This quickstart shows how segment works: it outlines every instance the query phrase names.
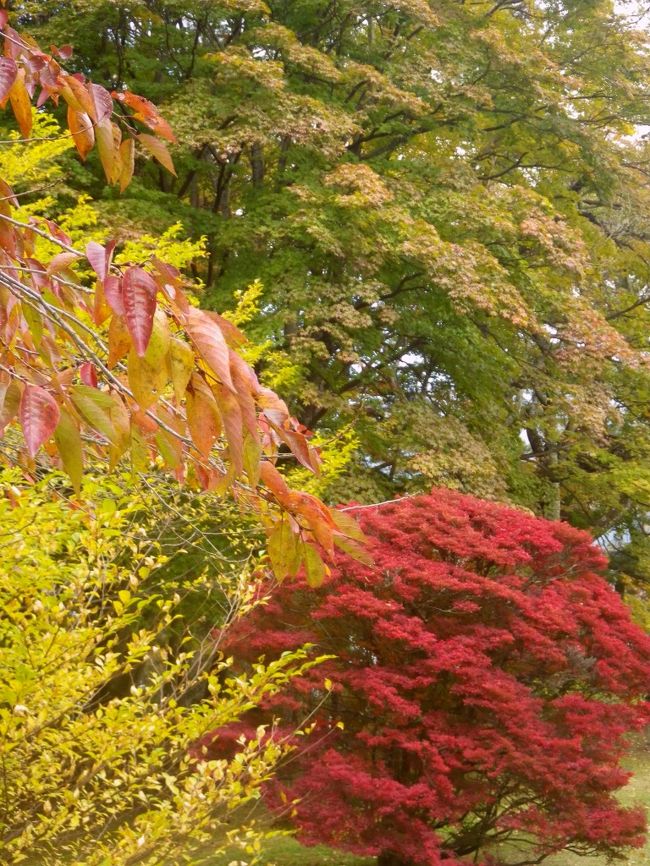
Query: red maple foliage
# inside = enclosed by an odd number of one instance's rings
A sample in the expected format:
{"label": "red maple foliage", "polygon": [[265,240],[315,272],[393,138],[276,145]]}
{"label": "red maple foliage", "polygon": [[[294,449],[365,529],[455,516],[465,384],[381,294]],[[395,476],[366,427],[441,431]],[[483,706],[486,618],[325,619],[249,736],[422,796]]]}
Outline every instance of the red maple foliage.
{"label": "red maple foliage", "polygon": [[[630,777],[620,766],[628,733],[648,723],[648,704],[642,700],[650,682],[650,638],[631,622],[626,608],[602,576],[607,561],[585,532],[504,506],[439,489],[428,495],[354,512],[369,537],[372,567],[338,554],[334,570],[318,590],[297,579],[276,587],[269,602],[241,620],[229,638],[229,651],[238,658],[272,657],[307,642],[336,657],[309,672],[247,722],[253,726],[277,716],[289,731],[308,716],[314,726],[266,792],[269,805],[285,815],[291,803],[300,840],[377,856],[380,866],[450,866],[473,854],[481,864],[499,864],[499,845],[508,843],[508,863],[531,864],[560,849],[609,855],[643,842],[643,811],[623,808],[612,794]],[[218,732],[204,744],[215,756],[230,749],[241,729]]]}

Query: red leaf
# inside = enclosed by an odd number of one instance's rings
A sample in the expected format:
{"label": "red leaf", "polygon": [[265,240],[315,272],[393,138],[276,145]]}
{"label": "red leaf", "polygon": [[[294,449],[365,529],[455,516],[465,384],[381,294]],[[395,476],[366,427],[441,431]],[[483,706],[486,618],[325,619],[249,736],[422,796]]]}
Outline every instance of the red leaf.
{"label": "red leaf", "polygon": [[97,374],[96,370],[93,364],[89,362],[86,362],[80,365],[79,372],[81,381],[88,386],[96,388],[98,383]]}
{"label": "red leaf", "polygon": [[19,417],[28,451],[31,457],[35,456],[41,445],[53,435],[59,421],[60,415],[59,406],[51,395],[41,387],[26,384],[20,406]]}
{"label": "red leaf", "polygon": [[115,314],[123,317],[125,313],[121,278],[113,275],[108,275],[104,283],[104,294],[107,302]]}
{"label": "red leaf", "polygon": [[18,67],[13,59],[6,57],[0,57],[0,102],[4,101],[7,97],[17,75]]}
{"label": "red leaf", "polygon": [[153,319],[156,307],[157,286],[150,274],[138,267],[132,267],[127,270],[122,280],[122,295],[124,306],[124,315],[128,330],[131,335],[136,353],[142,357],[146,351],[153,328]]}

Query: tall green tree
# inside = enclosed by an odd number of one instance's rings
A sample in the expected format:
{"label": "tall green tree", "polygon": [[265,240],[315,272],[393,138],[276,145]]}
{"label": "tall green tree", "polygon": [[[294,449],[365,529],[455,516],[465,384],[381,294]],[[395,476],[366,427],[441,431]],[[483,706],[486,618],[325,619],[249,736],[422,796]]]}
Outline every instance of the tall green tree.
{"label": "tall green tree", "polygon": [[[176,180],[141,161],[127,197],[104,193],[103,219],[122,232],[136,232],[144,222],[163,228],[178,219],[207,239],[207,257],[198,267],[208,303],[220,309],[256,277],[266,288],[251,332],[290,353],[293,363],[293,403],[306,423],[327,436],[353,420],[359,440],[358,461],[333,495],[371,499],[437,483],[516,501],[587,528],[623,550],[627,570],[646,571],[646,515],[649,498],[646,340],[648,312],[648,145],[634,130],[648,121],[647,38],[638,22],[639,9],[601,0],[557,2],[356,2],[341,0],[117,3],[89,2],[15,3],[21,21],[41,37],[63,32],[75,43],[77,67],[162,102],[178,136]],[[276,370],[262,358],[257,367],[272,382]]]}

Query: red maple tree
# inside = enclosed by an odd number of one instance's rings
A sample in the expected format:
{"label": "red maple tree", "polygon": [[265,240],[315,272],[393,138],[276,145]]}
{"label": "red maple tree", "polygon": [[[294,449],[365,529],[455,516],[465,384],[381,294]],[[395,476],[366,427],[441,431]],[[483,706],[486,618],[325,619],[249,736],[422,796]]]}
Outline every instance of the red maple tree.
{"label": "red maple tree", "polygon": [[[620,766],[628,734],[648,722],[648,704],[642,700],[650,682],[650,638],[632,623],[624,605],[602,576],[607,561],[585,532],[497,504],[439,489],[431,494],[354,512],[368,536],[372,566],[338,554],[335,567],[320,589],[308,588],[303,580],[288,580],[274,589],[269,603],[243,618],[229,636],[229,650],[237,658],[273,657],[304,643],[336,656],[297,681],[248,721],[253,726],[277,716],[289,731],[308,716],[313,727],[267,792],[268,804],[282,814],[292,810],[301,842],[322,843],[377,858],[380,866],[451,866],[471,854],[484,865],[498,863],[505,845],[509,863],[532,864],[559,850],[612,855],[643,842],[643,810],[623,808],[613,795],[630,777]],[[230,750],[242,729],[221,730],[202,744],[215,755]]]}

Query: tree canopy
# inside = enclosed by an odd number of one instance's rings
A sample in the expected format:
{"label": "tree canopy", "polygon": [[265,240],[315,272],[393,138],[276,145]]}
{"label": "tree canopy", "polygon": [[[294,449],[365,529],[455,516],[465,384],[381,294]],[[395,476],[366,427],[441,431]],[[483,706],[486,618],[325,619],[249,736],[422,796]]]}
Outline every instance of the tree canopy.
{"label": "tree canopy", "polygon": [[648,704],[643,702],[650,672],[650,637],[630,621],[628,610],[602,576],[606,561],[585,532],[454,492],[439,490],[390,504],[357,510],[373,562],[365,565],[341,554],[329,578],[317,591],[291,579],[275,589],[268,603],[243,616],[223,638],[235,660],[273,659],[306,643],[332,657],[269,698],[243,722],[204,738],[202,755],[216,757],[232,754],[236,736],[277,715],[291,730],[300,719],[312,723],[308,737],[295,738],[296,750],[266,787],[267,802],[282,814],[290,803],[300,839],[377,857],[379,866],[462,866],[467,856],[482,864],[533,864],[560,850],[611,857],[642,843],[643,810],[623,808],[613,794],[629,777],[618,764],[627,747],[626,734],[648,723]]}
{"label": "tree canopy", "polygon": [[303,422],[330,438],[354,421],[358,455],[332,499],[353,493],[367,501],[436,484],[513,501],[582,526],[621,549],[620,570],[643,575],[648,557],[644,515],[648,496],[647,354],[648,248],[647,141],[634,131],[648,122],[647,36],[638,7],[604,0],[573,2],[303,2],[143,3],[94,2],[16,3],[16,20],[46,42],[62,36],[75,44],[72,67],[121,89],[131,87],[162,106],[179,142],[172,146],[177,178],[138,158],[134,182],[122,198],[85,179],[100,201],[101,219],[119,235],[153,223],[161,232],[177,220],[206,241],[206,255],[193,267],[205,285],[203,301],[220,312],[232,305],[234,293],[260,278],[264,291],[248,332],[290,357],[290,370],[271,353],[256,364],[263,381],[287,384],[284,392]]}

